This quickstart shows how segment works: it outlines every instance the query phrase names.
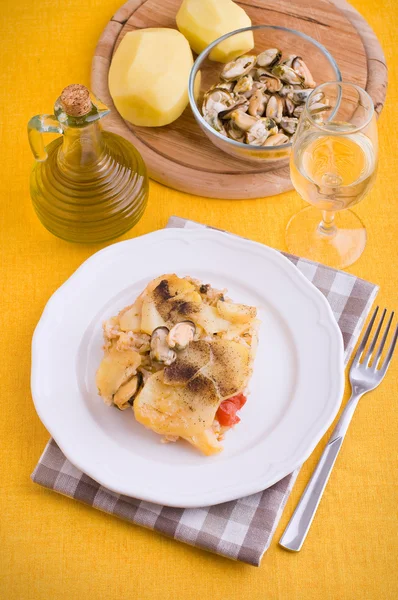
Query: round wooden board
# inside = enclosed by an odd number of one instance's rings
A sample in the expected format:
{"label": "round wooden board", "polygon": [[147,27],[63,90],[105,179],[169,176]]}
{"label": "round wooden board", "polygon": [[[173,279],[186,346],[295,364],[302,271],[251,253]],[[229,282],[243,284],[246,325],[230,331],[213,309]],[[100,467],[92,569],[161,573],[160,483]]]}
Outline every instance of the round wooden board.
{"label": "round wooden board", "polygon": [[[113,104],[108,87],[108,71],[113,54],[124,35],[131,30],[148,27],[176,27],[175,16],[182,0],[130,0],[120,8],[107,25],[97,45],[92,64],[92,90],[112,110],[105,122],[105,128],[130,140],[141,153],[145,161],[151,178],[181,191],[202,196],[231,199],[255,198],[273,195],[292,189],[288,167],[265,171],[265,166],[242,162],[220,151],[204,135],[195,121],[189,106],[178,120],[167,126],[159,128],[134,127],[120,116]],[[272,0],[239,0],[239,4],[245,9],[254,24],[280,25],[302,31],[319,41],[331,52],[339,66],[344,80],[351,81],[367,89],[374,102],[377,113],[381,112],[385,99],[387,84],[387,72],[384,56],[375,34],[358,12],[344,0]]]}

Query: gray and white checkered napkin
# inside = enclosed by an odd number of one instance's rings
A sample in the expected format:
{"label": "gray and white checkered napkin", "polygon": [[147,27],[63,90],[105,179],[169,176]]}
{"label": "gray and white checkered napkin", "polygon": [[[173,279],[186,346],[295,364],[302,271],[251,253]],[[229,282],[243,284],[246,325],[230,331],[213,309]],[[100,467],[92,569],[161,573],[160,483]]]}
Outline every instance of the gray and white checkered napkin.
{"label": "gray and white checkered napkin", "polygon": [[[219,505],[193,509],[180,509],[161,506],[111,492],[74,467],[64,456],[54,440],[50,440],[46,447],[32,476],[34,482],[111,514],[167,535],[173,538],[206,550],[253,565],[258,566],[264,553],[268,547],[298,473],[294,472],[270,488],[253,495]],[[378,287],[354,276],[304,259],[286,255],[297,267],[327,298],[343,334],[345,349],[345,361],[347,362],[359,336],[363,324],[378,291]],[[172,216],[166,227],[195,228],[206,226]]]}

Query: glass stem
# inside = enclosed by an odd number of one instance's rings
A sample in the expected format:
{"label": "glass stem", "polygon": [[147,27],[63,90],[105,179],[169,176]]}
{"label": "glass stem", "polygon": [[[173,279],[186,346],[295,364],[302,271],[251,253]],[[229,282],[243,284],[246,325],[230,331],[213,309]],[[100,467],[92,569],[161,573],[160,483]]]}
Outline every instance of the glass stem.
{"label": "glass stem", "polygon": [[337,230],[335,223],[335,212],[331,211],[323,210],[322,213],[322,220],[318,226],[318,233],[325,237],[332,237],[336,234]]}

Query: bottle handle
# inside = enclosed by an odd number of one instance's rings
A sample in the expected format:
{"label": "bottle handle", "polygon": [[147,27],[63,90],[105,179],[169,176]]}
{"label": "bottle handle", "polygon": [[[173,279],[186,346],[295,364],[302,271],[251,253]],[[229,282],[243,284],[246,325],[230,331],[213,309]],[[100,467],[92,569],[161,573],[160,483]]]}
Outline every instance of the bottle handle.
{"label": "bottle handle", "polygon": [[53,115],[36,115],[29,120],[28,127],[28,136],[31,149],[36,160],[40,162],[45,161],[47,157],[47,153],[45,147],[43,137],[43,133],[63,133],[63,129],[57,118]]}

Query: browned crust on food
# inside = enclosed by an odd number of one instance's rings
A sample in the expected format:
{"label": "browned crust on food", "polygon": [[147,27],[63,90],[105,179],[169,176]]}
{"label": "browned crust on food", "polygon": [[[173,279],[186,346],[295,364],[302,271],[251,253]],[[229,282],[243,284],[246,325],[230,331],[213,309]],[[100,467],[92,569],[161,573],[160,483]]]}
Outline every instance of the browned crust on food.
{"label": "browned crust on food", "polygon": [[157,309],[164,321],[174,324],[189,317],[193,313],[198,312],[200,308],[197,303],[186,301],[179,299],[174,300],[172,294],[170,293],[169,282],[164,278],[153,291],[152,295]]}
{"label": "browned crust on food", "polygon": [[195,376],[199,369],[193,364],[176,362],[171,365],[164,370],[166,371],[167,368],[167,380],[164,382],[170,385],[183,385]]}
{"label": "browned crust on food", "polygon": [[189,381],[186,387],[188,391],[194,395],[195,403],[204,404],[219,405],[219,398],[216,392],[214,384],[212,381],[200,373],[198,373],[194,378]]}
{"label": "browned crust on food", "polygon": [[202,368],[210,361],[210,346],[208,342],[202,340],[191,342],[191,344],[177,356],[177,360],[171,365],[165,368],[164,373],[164,382],[169,385],[186,385],[198,372]]}
{"label": "browned crust on food", "polygon": [[153,291],[153,296],[156,303],[164,302],[171,298],[171,296],[169,288],[169,284],[167,280],[163,279]]}

